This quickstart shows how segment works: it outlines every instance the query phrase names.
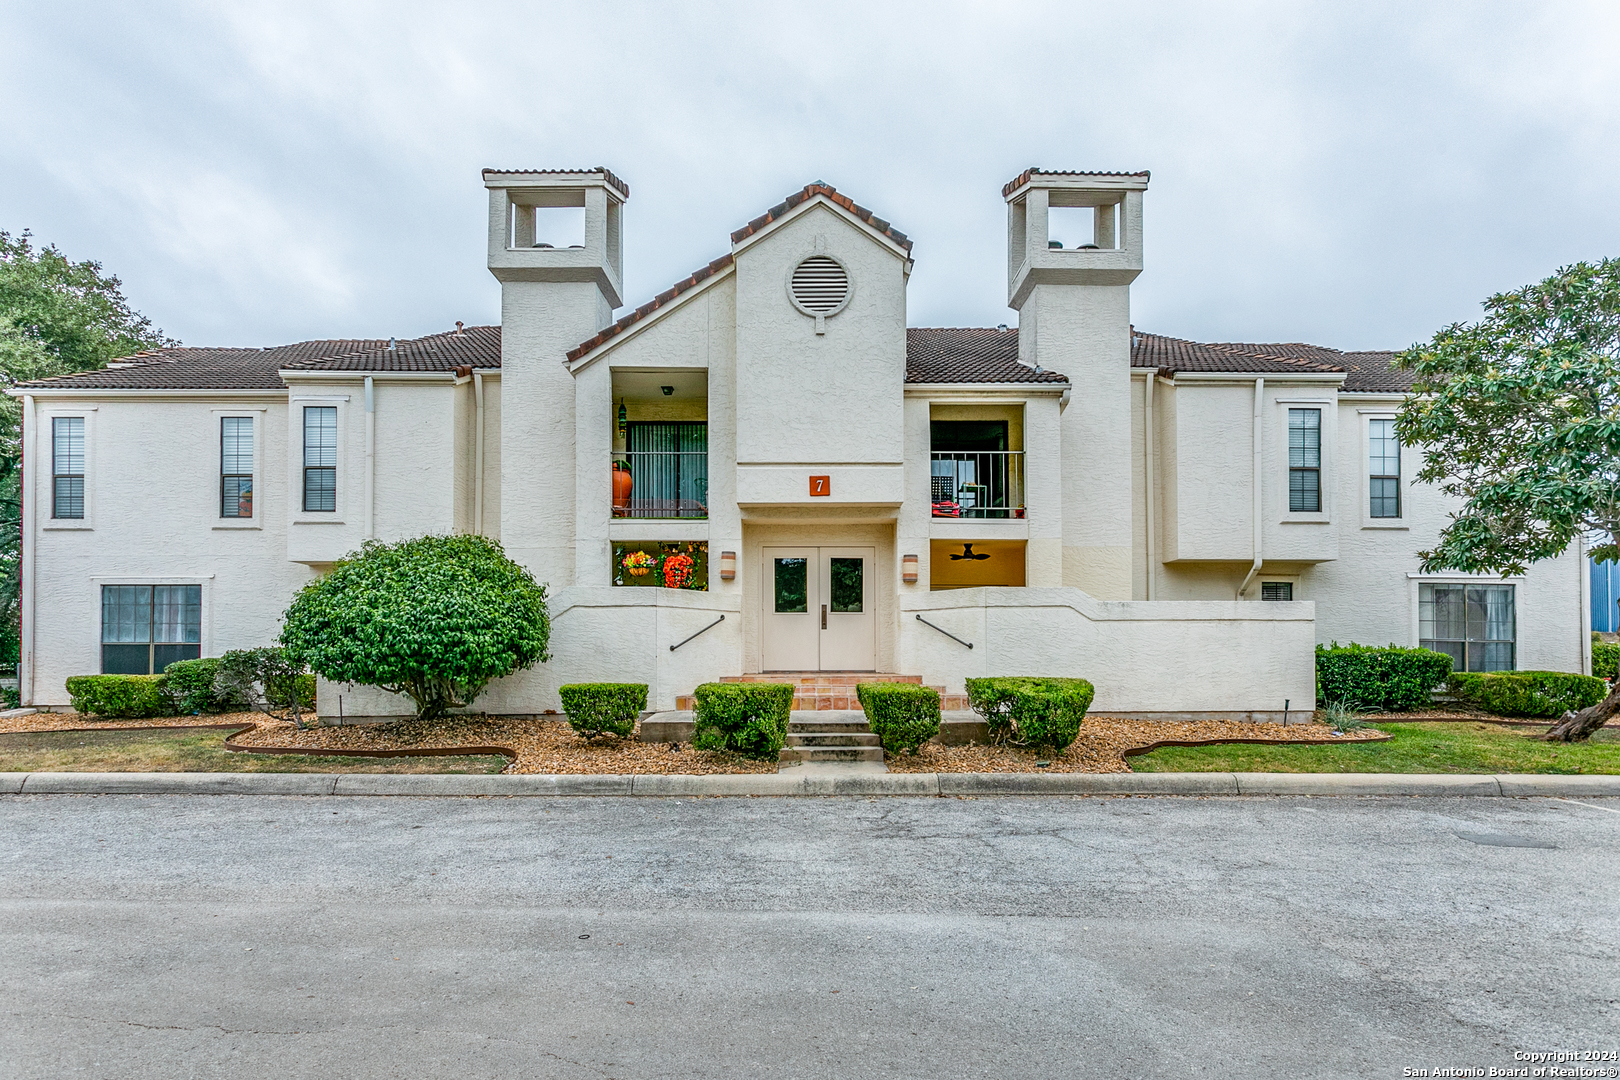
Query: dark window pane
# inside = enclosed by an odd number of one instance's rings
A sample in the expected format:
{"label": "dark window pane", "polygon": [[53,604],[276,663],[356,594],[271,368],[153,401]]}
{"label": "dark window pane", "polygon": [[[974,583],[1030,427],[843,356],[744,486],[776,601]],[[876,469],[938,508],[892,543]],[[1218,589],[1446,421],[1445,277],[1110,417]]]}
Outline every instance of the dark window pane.
{"label": "dark window pane", "polygon": [[1373,477],[1369,480],[1370,503],[1370,516],[1374,518],[1399,518],[1399,480],[1392,478]]}
{"label": "dark window pane", "polygon": [[1320,474],[1318,470],[1299,468],[1290,470],[1290,512],[1320,512]]}
{"label": "dark window pane", "polygon": [[53,517],[60,519],[82,519],[84,515],[84,481],[82,477],[56,476],[54,482]]}
{"label": "dark window pane", "polygon": [[222,497],[221,516],[229,518],[252,518],[252,476],[227,476],[222,478]]}
{"label": "dark window pane", "polygon": [[803,558],[779,558],[774,560],[774,611],[778,613],[803,613],[808,611],[807,588],[807,560]]}
{"label": "dark window pane", "polygon": [[304,511],[331,512],[335,511],[335,468],[305,468],[305,478]]}
{"label": "dark window pane", "polygon": [[150,674],[150,646],[145,644],[102,644],[102,674]]}
{"label": "dark window pane", "polygon": [[1464,663],[1463,643],[1454,641],[1445,641],[1430,639],[1421,639],[1420,647],[1447,654],[1451,657],[1453,670],[1465,670]]}
{"label": "dark window pane", "polygon": [[1292,601],[1292,582],[1262,582],[1262,601]]}
{"label": "dark window pane", "polygon": [[178,661],[196,659],[200,658],[200,644],[160,644],[153,646],[153,661],[154,673],[160,673],[166,670],[168,665]]}
{"label": "dark window pane", "polygon": [[831,611],[838,612],[858,613],[863,611],[863,582],[864,560],[860,558],[847,558],[835,557],[830,559],[831,567]]}

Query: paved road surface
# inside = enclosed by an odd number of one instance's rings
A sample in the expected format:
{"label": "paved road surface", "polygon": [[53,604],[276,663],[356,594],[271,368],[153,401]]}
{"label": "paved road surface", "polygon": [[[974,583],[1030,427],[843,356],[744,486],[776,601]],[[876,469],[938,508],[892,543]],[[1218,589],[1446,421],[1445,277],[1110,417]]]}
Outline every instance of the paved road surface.
{"label": "paved road surface", "polygon": [[1473,799],[436,799],[112,796],[0,798],[0,1077],[382,1077],[1401,1077],[1403,1068],[1507,1066],[1515,1050],[1620,1049],[1620,801]]}

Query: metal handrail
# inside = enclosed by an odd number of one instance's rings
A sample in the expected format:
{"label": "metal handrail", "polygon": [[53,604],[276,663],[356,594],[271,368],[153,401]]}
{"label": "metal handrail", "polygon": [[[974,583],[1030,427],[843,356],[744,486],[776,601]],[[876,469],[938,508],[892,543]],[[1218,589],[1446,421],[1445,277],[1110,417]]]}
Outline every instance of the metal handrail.
{"label": "metal handrail", "polygon": [[714,622],[704,627],[680,642],[669,646],[671,652],[675,651],[682,646],[716,626],[725,620],[725,615],[721,614]]}
{"label": "metal handrail", "polygon": [[919,614],[916,617],[917,621],[921,622],[926,626],[932,628],[971,650],[975,647],[972,643],[964,640],[936,625],[928,621]]}
{"label": "metal handrail", "polygon": [[936,517],[1014,517],[1024,515],[1023,451],[931,451],[931,496]]}

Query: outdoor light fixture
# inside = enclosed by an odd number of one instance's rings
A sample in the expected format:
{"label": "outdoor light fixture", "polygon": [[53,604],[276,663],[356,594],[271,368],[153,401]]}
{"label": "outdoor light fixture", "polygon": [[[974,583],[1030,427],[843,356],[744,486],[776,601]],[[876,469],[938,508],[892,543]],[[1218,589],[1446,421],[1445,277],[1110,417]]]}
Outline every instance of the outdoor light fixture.
{"label": "outdoor light fixture", "polygon": [[720,576],[722,580],[729,581],[735,579],[736,567],[736,553],[732,551],[722,551],[720,557]]}
{"label": "outdoor light fixture", "polygon": [[960,554],[952,554],[948,557],[953,561],[964,560],[984,560],[992,557],[987,553],[974,553],[972,547],[972,543],[964,543],[964,552]]}
{"label": "outdoor light fixture", "polygon": [[660,386],[664,396],[672,396],[674,392],[675,388],[669,385]]}
{"label": "outdoor light fixture", "polygon": [[618,428],[618,435],[621,437],[625,436],[627,424],[627,411],[622,398],[618,408],[617,418]]}
{"label": "outdoor light fixture", "polygon": [[902,556],[902,579],[904,583],[910,584],[918,582],[918,569],[919,557],[914,554],[907,554]]}

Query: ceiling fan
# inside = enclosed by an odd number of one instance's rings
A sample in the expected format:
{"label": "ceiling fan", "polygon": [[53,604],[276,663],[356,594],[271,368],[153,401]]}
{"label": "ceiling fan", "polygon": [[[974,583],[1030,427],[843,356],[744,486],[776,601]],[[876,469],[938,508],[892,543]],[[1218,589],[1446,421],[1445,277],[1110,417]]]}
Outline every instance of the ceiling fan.
{"label": "ceiling fan", "polygon": [[964,552],[960,554],[952,554],[948,557],[953,561],[964,560],[984,560],[992,557],[987,553],[973,553],[972,543],[964,543]]}

